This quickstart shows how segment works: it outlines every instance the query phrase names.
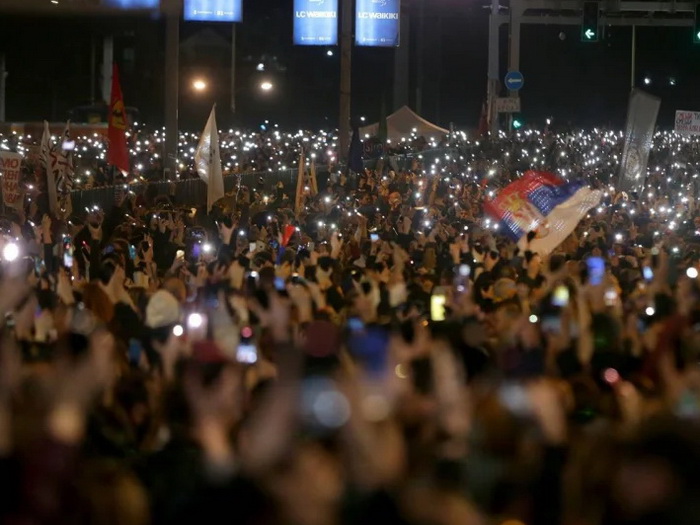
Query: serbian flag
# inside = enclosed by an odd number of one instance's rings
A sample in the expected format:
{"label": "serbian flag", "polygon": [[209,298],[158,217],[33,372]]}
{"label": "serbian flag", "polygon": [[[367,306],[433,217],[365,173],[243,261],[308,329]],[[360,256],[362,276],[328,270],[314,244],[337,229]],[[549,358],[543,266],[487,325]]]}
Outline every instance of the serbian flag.
{"label": "serbian flag", "polygon": [[107,160],[108,164],[115,166],[126,176],[129,171],[129,159],[126,141],[126,116],[124,102],[119,79],[119,75],[117,65],[113,63],[113,70],[108,127],[108,145]]}
{"label": "serbian flag", "polygon": [[601,190],[592,190],[582,181],[569,182],[554,174],[545,172],[528,171],[519,179],[513,182],[500,191],[496,198],[485,203],[485,212],[500,223],[500,230],[516,241],[524,242],[528,232],[533,231],[537,234],[527,248],[542,255],[550,253],[571,234],[586,213],[600,202],[602,195]]}

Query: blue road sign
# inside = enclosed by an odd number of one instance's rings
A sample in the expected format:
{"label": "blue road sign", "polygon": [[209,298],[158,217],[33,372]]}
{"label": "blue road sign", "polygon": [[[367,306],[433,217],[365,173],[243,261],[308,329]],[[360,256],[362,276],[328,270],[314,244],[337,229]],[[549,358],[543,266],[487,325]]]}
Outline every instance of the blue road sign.
{"label": "blue road sign", "polygon": [[511,71],[506,74],[504,81],[507,89],[514,91],[518,91],[523,87],[524,83],[524,78],[521,72],[517,71]]}

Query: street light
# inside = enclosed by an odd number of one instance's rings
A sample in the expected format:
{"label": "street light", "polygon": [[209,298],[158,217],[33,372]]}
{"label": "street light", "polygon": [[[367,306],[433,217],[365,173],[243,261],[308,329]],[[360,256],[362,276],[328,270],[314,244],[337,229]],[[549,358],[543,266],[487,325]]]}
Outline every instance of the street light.
{"label": "street light", "polygon": [[263,81],[262,83],[261,81],[260,88],[261,90],[267,92],[273,89],[274,85],[269,81]]}
{"label": "street light", "polygon": [[193,89],[198,92],[202,92],[206,90],[207,86],[207,83],[202,79],[195,79],[192,84]]}
{"label": "street light", "polygon": [[644,80],[643,79],[645,85],[650,85],[651,83],[651,78],[649,77],[645,77]]}

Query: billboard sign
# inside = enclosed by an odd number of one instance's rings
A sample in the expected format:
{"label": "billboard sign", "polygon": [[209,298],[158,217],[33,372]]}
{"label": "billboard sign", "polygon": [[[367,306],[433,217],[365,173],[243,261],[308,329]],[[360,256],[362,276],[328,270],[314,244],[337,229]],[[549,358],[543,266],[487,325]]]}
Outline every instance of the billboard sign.
{"label": "billboard sign", "polygon": [[184,19],[188,21],[223,22],[242,22],[242,0],[185,0],[184,5]]}
{"label": "billboard sign", "polygon": [[130,9],[137,10],[141,9],[146,10],[154,10],[159,8],[160,0],[103,0],[103,5],[111,8],[128,10]]}
{"label": "billboard sign", "polygon": [[338,39],[338,0],[294,0],[294,45],[311,45],[328,46],[337,45]]}
{"label": "billboard sign", "polygon": [[400,37],[400,0],[356,0],[356,22],[355,41],[357,46],[390,47],[395,47],[399,45]]}

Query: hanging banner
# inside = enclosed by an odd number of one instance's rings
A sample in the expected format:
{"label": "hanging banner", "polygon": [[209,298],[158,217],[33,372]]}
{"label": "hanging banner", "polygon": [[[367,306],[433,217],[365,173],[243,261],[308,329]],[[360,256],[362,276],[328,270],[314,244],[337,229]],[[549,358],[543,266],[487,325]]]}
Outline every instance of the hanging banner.
{"label": "hanging banner", "polygon": [[242,0],[185,0],[184,7],[184,20],[189,21],[224,22],[242,22]]}
{"label": "hanging banner", "polygon": [[356,0],[356,19],[355,42],[357,46],[390,47],[399,47],[400,33],[400,0]]}
{"label": "hanging banner", "polygon": [[21,196],[19,184],[20,180],[22,158],[20,154],[4,151],[0,153],[0,174],[2,174],[2,188],[3,202],[5,206],[15,206]]}
{"label": "hanging banner", "polygon": [[338,0],[294,0],[294,45],[315,45],[326,46],[337,45],[338,39]]}
{"label": "hanging banner", "polygon": [[625,135],[625,142],[620,167],[620,175],[617,191],[634,192],[640,193],[643,189],[646,176],[648,158],[652,145],[654,131],[660,103],[660,99],[635,88],[630,96]]}
{"label": "hanging banner", "polygon": [[691,134],[695,135],[700,134],[700,112],[677,110],[675,116],[675,125],[674,130],[676,133],[687,134]]}
{"label": "hanging banner", "polygon": [[132,9],[136,10],[140,9],[149,10],[154,10],[159,8],[160,0],[103,0],[103,5],[113,8],[127,10]]}

